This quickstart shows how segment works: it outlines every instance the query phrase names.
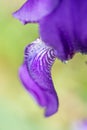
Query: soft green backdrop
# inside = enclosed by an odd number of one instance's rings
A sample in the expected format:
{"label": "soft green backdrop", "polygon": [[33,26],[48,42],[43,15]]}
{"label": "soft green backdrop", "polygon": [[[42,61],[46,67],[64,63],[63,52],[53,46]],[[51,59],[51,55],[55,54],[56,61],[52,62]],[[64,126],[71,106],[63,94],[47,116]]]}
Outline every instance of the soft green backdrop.
{"label": "soft green backdrop", "polygon": [[75,55],[73,59],[71,60],[66,64],[61,63],[61,61],[57,60],[56,61],[52,69],[52,75],[55,87],[58,94],[60,103],[59,112],[49,118],[45,118],[43,115],[43,109],[40,108],[35,102],[32,98],[25,90],[19,80],[18,75],[18,69],[19,67],[22,63],[23,59],[24,47],[29,43],[34,40],[38,37],[38,26],[33,24],[25,25],[26,26],[23,25],[17,20],[12,17],[12,12],[13,12],[21,6],[24,2],[24,0],[0,0],[0,130],[68,130],[70,126],[70,125],[73,121],[80,120],[84,118],[87,118],[87,56],[79,54]]}

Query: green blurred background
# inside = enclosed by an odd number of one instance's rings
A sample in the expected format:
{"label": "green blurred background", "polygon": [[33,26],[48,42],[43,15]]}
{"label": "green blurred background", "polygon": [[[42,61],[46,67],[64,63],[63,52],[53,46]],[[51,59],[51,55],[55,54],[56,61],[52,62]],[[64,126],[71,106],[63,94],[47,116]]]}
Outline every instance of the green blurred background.
{"label": "green blurred background", "polygon": [[54,130],[69,130],[69,127],[72,122],[85,118],[87,118],[87,56],[79,54],[75,55],[73,59],[71,60],[66,64],[61,63],[61,61],[57,60],[56,61],[52,69],[52,75],[56,91],[57,91],[59,98],[60,103],[59,112],[49,118],[45,118],[43,115],[44,110],[39,107],[32,98],[25,90],[19,80],[18,75],[18,69],[19,67],[22,63],[23,59],[24,47],[29,43],[34,40],[38,37],[38,26],[33,24],[25,25],[26,26],[23,25],[17,20],[12,17],[12,12],[13,12],[19,8],[24,2],[24,0],[0,0],[0,130]]}

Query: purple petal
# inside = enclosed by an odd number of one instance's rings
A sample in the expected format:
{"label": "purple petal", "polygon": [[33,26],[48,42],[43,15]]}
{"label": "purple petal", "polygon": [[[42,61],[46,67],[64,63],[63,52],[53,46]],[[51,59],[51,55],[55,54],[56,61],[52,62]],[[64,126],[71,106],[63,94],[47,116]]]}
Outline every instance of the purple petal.
{"label": "purple petal", "polygon": [[38,21],[43,17],[47,15],[53,11],[56,7],[58,4],[59,0],[27,0],[27,2],[17,11],[13,14],[15,18],[19,19],[23,24],[25,24],[29,22],[37,22]]}
{"label": "purple petal", "polygon": [[42,92],[34,82],[30,76],[27,69],[26,63],[24,63],[19,69],[19,75],[22,82],[25,87],[35,98],[41,106],[45,106],[46,105],[45,102],[46,104],[44,96]]}
{"label": "purple petal", "polygon": [[47,44],[51,46],[55,49],[56,49],[56,53],[57,57],[63,61],[71,59],[76,52],[86,53],[87,55],[87,0],[62,0],[56,9],[56,10],[51,13],[47,16],[40,20],[40,34],[43,41]]}
{"label": "purple petal", "polygon": [[26,47],[25,52],[25,57],[23,65],[20,67],[19,71],[19,75],[21,80],[23,84],[27,90],[28,92],[32,94],[39,104],[40,106],[45,107],[45,116],[49,116],[55,113],[58,109],[58,98],[54,88],[51,76],[51,67],[53,63],[55,60],[54,50],[51,48],[45,45],[42,41],[38,39],[34,42]]}

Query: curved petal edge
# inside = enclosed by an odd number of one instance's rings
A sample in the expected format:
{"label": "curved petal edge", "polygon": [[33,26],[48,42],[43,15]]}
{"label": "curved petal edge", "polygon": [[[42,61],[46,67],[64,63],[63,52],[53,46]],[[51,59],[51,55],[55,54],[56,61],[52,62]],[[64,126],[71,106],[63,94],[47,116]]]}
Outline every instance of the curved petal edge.
{"label": "curved petal edge", "polygon": [[21,8],[14,13],[13,14],[14,17],[18,19],[24,24],[31,22],[37,22],[38,21],[43,17],[47,15],[53,11],[56,7],[58,4],[59,0],[27,0]]}
{"label": "curved petal edge", "polygon": [[58,99],[56,92],[54,88],[54,87],[51,76],[51,69],[52,65],[55,60],[55,56],[54,51],[53,49],[47,46],[39,39],[38,39],[31,44],[29,45],[25,48],[25,53],[24,62],[20,68],[19,69],[19,76],[21,81],[26,89],[36,100],[39,105],[45,109],[45,116],[47,117],[52,115],[58,111],[59,102]]}

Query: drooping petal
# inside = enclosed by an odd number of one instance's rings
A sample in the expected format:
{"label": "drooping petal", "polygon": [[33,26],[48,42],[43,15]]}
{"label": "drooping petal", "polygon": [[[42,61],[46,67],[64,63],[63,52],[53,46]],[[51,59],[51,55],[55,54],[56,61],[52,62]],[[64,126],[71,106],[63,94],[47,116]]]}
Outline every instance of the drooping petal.
{"label": "drooping petal", "polygon": [[47,44],[51,46],[56,49],[57,57],[63,61],[71,59],[76,52],[86,53],[87,55],[87,1],[85,0],[62,0],[58,6],[58,8],[47,16],[40,20],[40,35],[43,41]]}
{"label": "drooping petal", "polygon": [[38,21],[43,17],[49,14],[50,13],[57,7],[59,0],[27,0],[27,2],[17,11],[13,14],[15,18],[19,19],[23,24],[25,24],[29,22],[37,22]]}
{"label": "drooping petal", "polygon": [[25,52],[25,56],[23,65],[20,67],[19,71],[19,75],[22,82],[24,86],[27,90],[28,92],[32,94],[39,104],[40,106],[45,107],[45,116],[49,116],[55,113],[58,109],[58,98],[54,88],[51,76],[51,69],[52,65],[55,60],[55,56],[54,51],[53,49],[47,46],[39,39],[34,42],[26,47]]}
{"label": "drooping petal", "polygon": [[[32,79],[29,74],[27,68],[26,63],[22,63],[24,64],[19,68],[19,75],[22,82],[25,87],[35,98],[41,106],[45,106],[45,102],[43,94],[41,90],[40,89],[39,90],[37,86]],[[38,96],[38,94],[39,94],[39,95]]]}

